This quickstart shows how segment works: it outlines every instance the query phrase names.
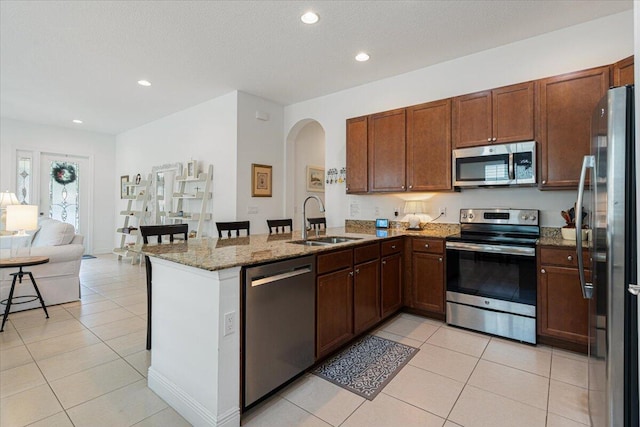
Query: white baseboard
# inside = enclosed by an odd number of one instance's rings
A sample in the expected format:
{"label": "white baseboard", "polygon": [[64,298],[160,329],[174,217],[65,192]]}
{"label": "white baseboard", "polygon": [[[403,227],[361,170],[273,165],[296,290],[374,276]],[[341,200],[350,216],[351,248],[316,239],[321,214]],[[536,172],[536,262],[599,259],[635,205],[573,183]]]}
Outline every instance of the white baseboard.
{"label": "white baseboard", "polygon": [[165,377],[150,367],[148,371],[148,386],[152,390],[189,422],[195,426],[226,427],[240,427],[240,413],[239,408],[232,409],[223,414],[218,417],[195,400],[183,390],[170,381]]}

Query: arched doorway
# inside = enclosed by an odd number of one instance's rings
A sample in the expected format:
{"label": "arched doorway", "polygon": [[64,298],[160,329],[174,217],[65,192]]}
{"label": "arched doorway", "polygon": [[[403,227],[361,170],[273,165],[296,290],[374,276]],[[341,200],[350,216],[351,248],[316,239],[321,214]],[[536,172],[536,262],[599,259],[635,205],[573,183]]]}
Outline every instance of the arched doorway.
{"label": "arched doorway", "polygon": [[[300,121],[293,126],[287,138],[287,190],[286,211],[293,219],[294,229],[299,231],[302,227],[302,204],[305,198],[310,195],[315,195],[325,202],[324,184],[321,189],[314,185],[308,186],[308,176],[310,172],[317,175],[317,169],[325,169],[325,132],[320,123],[312,119],[305,119]],[[307,217],[325,216],[319,210],[318,204],[311,200],[307,205]],[[322,179],[325,179],[323,174]]]}

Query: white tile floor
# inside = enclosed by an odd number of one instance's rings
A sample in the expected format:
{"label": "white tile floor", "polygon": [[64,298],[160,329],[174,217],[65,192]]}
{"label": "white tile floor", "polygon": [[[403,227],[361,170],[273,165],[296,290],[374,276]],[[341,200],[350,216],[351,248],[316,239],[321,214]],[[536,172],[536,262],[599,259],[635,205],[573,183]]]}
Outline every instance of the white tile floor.
{"label": "white tile floor", "polygon": [[[542,346],[533,347],[449,327],[440,322],[402,313],[375,331],[377,335],[421,348],[417,354],[373,401],[366,400],[313,375],[306,375],[244,416],[242,424],[248,427],[267,426],[368,426],[443,426],[447,427],[504,426],[580,426],[588,424],[586,396],[586,359],[582,355]],[[45,319],[42,310],[13,313],[0,336],[0,426],[189,426],[187,422],[147,387],[146,377],[151,355],[145,350],[146,324],[146,289],[144,268],[115,260],[114,256],[107,255],[82,262],[83,301],[49,308],[50,319]]]}

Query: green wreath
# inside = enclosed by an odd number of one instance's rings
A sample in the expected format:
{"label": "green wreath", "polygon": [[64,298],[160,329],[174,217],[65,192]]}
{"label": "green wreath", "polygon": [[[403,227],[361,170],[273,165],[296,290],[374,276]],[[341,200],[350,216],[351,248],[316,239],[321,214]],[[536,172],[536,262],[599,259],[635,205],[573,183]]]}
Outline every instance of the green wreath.
{"label": "green wreath", "polygon": [[58,183],[62,185],[70,184],[77,180],[77,176],[76,171],[74,166],[65,162],[66,163],[57,163],[53,166],[51,175],[54,180]]}

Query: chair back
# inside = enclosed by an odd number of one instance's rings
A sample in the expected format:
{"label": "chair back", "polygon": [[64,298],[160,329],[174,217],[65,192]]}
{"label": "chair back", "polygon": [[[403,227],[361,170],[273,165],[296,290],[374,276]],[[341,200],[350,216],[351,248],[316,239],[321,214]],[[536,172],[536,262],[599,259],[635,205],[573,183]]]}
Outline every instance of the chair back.
{"label": "chair back", "polygon": [[285,227],[289,228],[288,232],[292,232],[292,219],[277,219],[273,220],[266,220],[269,228],[269,233],[272,234],[275,228],[275,233],[283,233],[287,232]]}
{"label": "chair back", "polygon": [[238,237],[241,230],[246,230],[247,236],[251,235],[250,234],[250,221],[237,221],[233,222],[216,222],[216,226],[218,231],[219,238],[223,237],[222,231],[227,231],[227,237],[231,237],[231,231],[236,231],[235,236]]}
{"label": "chair back", "polygon": [[188,238],[188,224],[171,224],[167,225],[144,225],[140,226],[140,230],[144,244],[149,244],[148,238],[150,237],[157,236],[157,243],[162,244],[162,236],[169,236],[169,242],[173,242],[175,237],[173,236],[183,234],[185,242]]}
{"label": "chair back", "polygon": [[318,230],[323,228],[326,229],[326,218],[324,217],[319,217],[315,218],[307,218],[307,220],[309,224],[309,228],[311,228],[314,230]]}

